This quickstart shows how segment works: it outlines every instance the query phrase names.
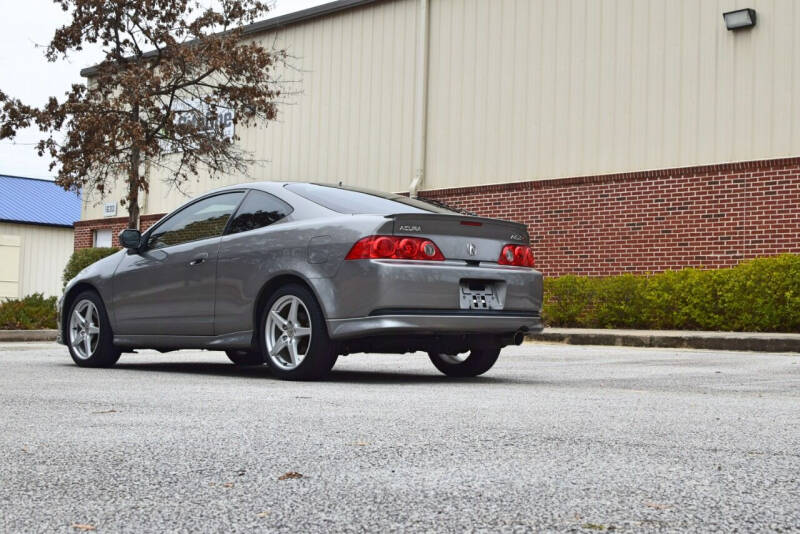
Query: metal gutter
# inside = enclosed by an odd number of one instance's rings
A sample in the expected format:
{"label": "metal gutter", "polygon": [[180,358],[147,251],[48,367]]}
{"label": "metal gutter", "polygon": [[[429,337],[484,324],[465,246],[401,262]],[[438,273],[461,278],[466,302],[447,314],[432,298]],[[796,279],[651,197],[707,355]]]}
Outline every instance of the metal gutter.
{"label": "metal gutter", "polygon": [[[355,8],[379,2],[386,0],[337,0],[331,2],[299,11],[261,21],[241,27],[244,35],[250,35],[272,30],[274,30]],[[97,65],[80,70],[80,75],[84,77],[89,77],[93,75],[97,72]],[[144,53],[144,57],[151,57],[155,55],[155,51]]]}
{"label": "metal gutter", "polygon": [[54,179],[40,178],[31,177],[12,175],[4,174],[0,174],[0,179],[5,178],[28,180],[34,181],[54,183]]}
{"label": "metal gutter", "polygon": [[32,221],[9,219],[0,218],[0,223],[36,226],[50,227],[61,228],[66,228],[70,229],[74,227],[74,223],[72,224],[49,223],[45,222]]}

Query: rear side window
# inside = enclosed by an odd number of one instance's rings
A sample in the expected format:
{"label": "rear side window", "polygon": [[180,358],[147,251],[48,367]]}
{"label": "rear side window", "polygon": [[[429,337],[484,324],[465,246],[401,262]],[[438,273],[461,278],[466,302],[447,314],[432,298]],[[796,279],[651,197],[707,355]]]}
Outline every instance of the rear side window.
{"label": "rear side window", "polygon": [[454,214],[455,212],[424,202],[399,195],[389,194],[367,190],[324,185],[307,183],[290,183],[285,186],[290,191],[326,208],[339,213],[350,214],[367,214],[386,215],[404,213],[431,213]]}
{"label": "rear side window", "polygon": [[292,208],[286,203],[274,196],[267,193],[255,190],[251,190],[237,211],[236,214],[229,227],[228,233],[232,234],[244,232],[268,226],[282,219],[292,212]]}

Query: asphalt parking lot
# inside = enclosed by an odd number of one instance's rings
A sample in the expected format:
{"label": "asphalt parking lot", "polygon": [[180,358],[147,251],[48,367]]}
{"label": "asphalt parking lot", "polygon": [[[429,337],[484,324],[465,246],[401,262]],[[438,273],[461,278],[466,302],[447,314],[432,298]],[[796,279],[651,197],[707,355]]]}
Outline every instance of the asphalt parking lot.
{"label": "asphalt parking lot", "polygon": [[505,349],[498,364],[484,378],[462,381],[441,377],[423,355],[358,355],[341,358],[327,383],[292,383],[273,380],[263,368],[236,369],[222,353],[186,351],[161,355],[150,351],[123,356],[116,368],[94,371],[73,366],[64,348],[53,344],[4,344],[0,354],[0,532],[96,532],[371,531],[643,531],[800,531],[800,355],[530,344]]}

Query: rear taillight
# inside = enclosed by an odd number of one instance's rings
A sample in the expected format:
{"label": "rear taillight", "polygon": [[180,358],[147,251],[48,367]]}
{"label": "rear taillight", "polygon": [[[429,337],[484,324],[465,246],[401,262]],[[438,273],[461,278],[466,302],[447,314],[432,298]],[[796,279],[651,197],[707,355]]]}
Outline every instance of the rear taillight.
{"label": "rear taillight", "polygon": [[527,267],[534,267],[534,257],[532,251],[529,246],[513,245],[510,244],[503,247],[497,263],[504,265],[509,265]]}
{"label": "rear taillight", "polygon": [[390,236],[368,236],[355,243],[347,255],[345,260],[370,259],[401,259],[422,260],[441,261],[445,259],[438,247],[431,241],[426,238]]}

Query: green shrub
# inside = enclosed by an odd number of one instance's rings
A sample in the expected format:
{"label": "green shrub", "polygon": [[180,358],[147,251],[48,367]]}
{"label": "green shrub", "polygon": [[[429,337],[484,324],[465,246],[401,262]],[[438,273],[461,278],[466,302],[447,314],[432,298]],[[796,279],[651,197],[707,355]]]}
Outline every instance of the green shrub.
{"label": "green shrub", "polygon": [[56,328],[57,319],[56,310],[56,297],[45,298],[40,292],[18,299],[0,301],[0,330],[11,330],[52,329]]}
{"label": "green shrub", "polygon": [[568,275],[556,278],[544,278],[544,316],[550,325],[569,327],[585,326],[591,323],[593,307],[596,297],[594,288],[597,284],[597,280],[592,278],[573,275]]}
{"label": "green shrub", "polygon": [[119,248],[85,248],[74,251],[63,272],[62,279],[64,286],[82,270],[95,262],[116,252]]}
{"label": "green shrub", "polygon": [[629,274],[609,278],[598,284],[595,291],[596,299],[594,310],[597,326],[604,328],[638,328],[642,326],[642,317],[645,310],[644,287],[646,280],[642,277]]}
{"label": "green shrub", "polygon": [[600,328],[623,328],[800,332],[800,256],[787,254],[781,256],[751,260],[729,269],[705,270],[690,268],[651,275],[626,275],[607,277],[583,277],[571,275],[545,280],[544,319],[549,326]]}

